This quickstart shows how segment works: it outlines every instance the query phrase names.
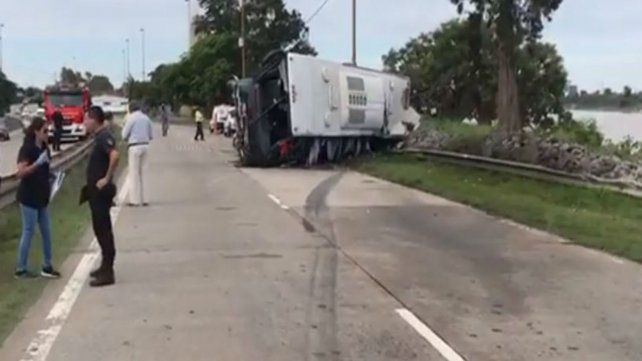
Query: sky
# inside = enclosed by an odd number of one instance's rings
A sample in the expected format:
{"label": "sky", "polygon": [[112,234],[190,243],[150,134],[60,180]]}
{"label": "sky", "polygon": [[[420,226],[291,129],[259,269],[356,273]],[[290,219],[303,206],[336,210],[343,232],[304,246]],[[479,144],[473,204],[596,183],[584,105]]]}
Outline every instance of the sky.
{"label": "sky", "polygon": [[[188,39],[186,1],[180,0],[0,0],[0,22],[5,24],[3,35],[3,69],[11,79],[23,86],[32,85],[42,86],[52,83],[62,65],[109,76],[116,85],[120,84],[124,76],[123,50],[126,46],[125,38],[130,38],[130,68],[133,75],[140,79],[142,71],[141,27],[145,28],[146,48],[146,67],[148,71],[163,63],[177,61],[186,50]],[[552,23],[547,24],[543,39],[557,45],[558,50],[564,58],[571,82],[586,90],[602,89],[608,87],[619,90],[628,85],[642,92],[642,0],[564,0],[560,9],[554,14]],[[358,0],[358,61],[360,65],[380,69],[382,56],[391,49],[403,46],[411,37],[434,30],[440,24],[458,15],[449,0]],[[351,0],[328,0],[327,4],[310,23],[310,39],[322,58],[338,61],[348,61],[351,57]],[[306,20],[325,0],[285,0],[287,6],[300,12]],[[199,11],[194,3],[192,13]]]}

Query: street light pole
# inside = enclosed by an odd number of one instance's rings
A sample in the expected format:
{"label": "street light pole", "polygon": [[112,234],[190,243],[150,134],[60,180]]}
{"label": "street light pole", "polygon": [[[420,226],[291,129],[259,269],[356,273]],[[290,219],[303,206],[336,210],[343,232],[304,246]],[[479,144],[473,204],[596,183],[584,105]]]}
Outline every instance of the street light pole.
{"label": "street light pole", "polygon": [[128,37],[126,40],[126,64],[127,78],[131,77],[130,54],[130,40]]}
{"label": "street light pole", "polygon": [[5,25],[2,23],[0,23],[0,72],[4,71],[3,70],[3,35],[2,37],[3,30]]}
{"label": "street light pole", "polygon": [[246,50],[245,27],[245,7],[244,0],[240,0],[241,14],[241,36],[239,42],[241,49],[242,73],[242,77],[245,78],[246,76]]}
{"label": "street light pole", "polygon": [[140,31],[142,35],[142,81],[144,82],[146,79],[145,58],[145,29],[141,27]]}
{"label": "street light pole", "polygon": [[122,49],[123,65],[123,84],[127,82],[127,65],[126,50],[124,49]]}
{"label": "street light pole", "polygon": [[352,29],[352,61],[353,65],[357,66],[357,54],[356,37],[357,39],[356,30],[356,23],[357,19],[356,16],[357,9],[356,0],[353,0]]}
{"label": "street light pole", "polygon": [[187,4],[188,27],[188,52],[191,47],[194,41],[193,36],[194,36],[193,31],[193,24],[192,13],[191,0],[185,0]]}

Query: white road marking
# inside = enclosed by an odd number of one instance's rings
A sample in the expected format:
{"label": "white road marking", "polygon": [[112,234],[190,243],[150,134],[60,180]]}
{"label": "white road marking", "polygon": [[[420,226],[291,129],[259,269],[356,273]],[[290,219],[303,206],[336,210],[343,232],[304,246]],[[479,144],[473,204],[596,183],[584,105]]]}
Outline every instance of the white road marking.
{"label": "white road marking", "polygon": [[[94,237],[89,247],[89,252],[83,256],[59,297],[47,316],[45,321],[47,326],[39,331],[27,348],[25,357],[20,361],[46,361],[51,349],[62,329],[85,283],[94,264],[99,257],[97,241]],[[129,187],[129,182],[126,180],[117,198],[117,206],[111,209],[112,223],[116,222],[120,213],[122,204],[127,194]],[[126,179],[128,179],[127,174],[125,174]]]}
{"label": "white road marking", "polygon": [[411,312],[404,308],[396,310],[400,317],[404,319],[411,326],[425,339],[448,361],[464,361],[466,360],[455,351],[442,339],[427,326],[422,322]]}
{"label": "white road marking", "polygon": [[289,210],[289,207],[281,202],[281,200],[277,197],[271,194],[267,194],[270,199],[284,210]]}

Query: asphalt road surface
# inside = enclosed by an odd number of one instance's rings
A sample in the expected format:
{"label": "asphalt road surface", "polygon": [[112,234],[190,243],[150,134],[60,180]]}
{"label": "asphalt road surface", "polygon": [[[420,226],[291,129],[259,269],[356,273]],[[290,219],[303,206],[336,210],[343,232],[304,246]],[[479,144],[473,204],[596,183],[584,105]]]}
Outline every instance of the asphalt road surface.
{"label": "asphalt road surface", "polygon": [[102,290],[83,287],[96,250],[88,246],[90,236],[62,268],[67,278],[53,283],[0,350],[0,360],[297,360],[642,360],[642,272],[637,264],[561,242],[557,238],[529,230],[448,201],[353,172],[340,170],[240,169],[234,166],[235,155],[227,140],[213,136],[203,143],[192,142],[192,128],[172,127],[170,137],[157,140],[151,148],[148,178],[149,208],[116,208],[117,285]]}

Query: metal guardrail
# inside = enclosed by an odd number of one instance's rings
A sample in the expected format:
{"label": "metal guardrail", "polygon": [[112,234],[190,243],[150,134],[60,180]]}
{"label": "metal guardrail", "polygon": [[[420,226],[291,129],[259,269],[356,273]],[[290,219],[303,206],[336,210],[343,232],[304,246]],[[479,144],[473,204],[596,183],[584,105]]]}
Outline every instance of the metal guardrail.
{"label": "metal guardrail", "polygon": [[[52,171],[64,171],[72,167],[87,155],[93,144],[93,140],[87,140],[76,144],[62,152],[53,156],[52,163]],[[16,174],[0,178],[0,209],[1,209],[15,202],[15,193],[20,182]]]}
{"label": "metal guardrail", "polygon": [[622,182],[600,179],[593,177],[570,173],[541,166],[518,162],[502,160],[480,156],[444,151],[412,148],[403,149],[401,153],[413,154],[417,154],[442,161],[463,166],[479,168],[494,171],[503,172],[536,179],[571,185],[602,189],[606,189],[638,198],[642,198],[642,189],[633,187]]}

